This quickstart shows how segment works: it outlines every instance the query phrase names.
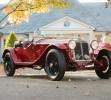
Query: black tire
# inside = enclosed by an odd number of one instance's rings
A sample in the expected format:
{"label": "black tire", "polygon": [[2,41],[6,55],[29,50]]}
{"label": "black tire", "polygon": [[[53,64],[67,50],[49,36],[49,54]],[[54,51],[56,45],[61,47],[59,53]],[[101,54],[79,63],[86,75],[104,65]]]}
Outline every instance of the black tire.
{"label": "black tire", "polygon": [[46,73],[51,80],[56,81],[61,81],[59,80],[63,79],[65,72],[66,63],[65,58],[62,52],[58,50],[54,49],[51,49],[48,53],[46,57],[45,65],[45,69],[44,67]]}
{"label": "black tire", "polygon": [[95,71],[98,77],[102,79],[109,79],[111,76],[111,53],[105,50],[105,51],[100,52],[96,60],[100,62],[98,63],[102,63],[103,67],[102,66],[98,66],[98,64],[95,64]]}
{"label": "black tire", "polygon": [[4,59],[4,70],[7,76],[13,76],[15,73],[15,66],[13,61],[11,57],[9,52],[5,54]]}

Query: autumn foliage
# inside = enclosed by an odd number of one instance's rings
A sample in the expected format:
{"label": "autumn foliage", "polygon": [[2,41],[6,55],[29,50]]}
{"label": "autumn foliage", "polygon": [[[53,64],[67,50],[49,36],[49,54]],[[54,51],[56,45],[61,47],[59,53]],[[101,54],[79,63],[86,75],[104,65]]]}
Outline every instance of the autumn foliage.
{"label": "autumn foliage", "polygon": [[21,21],[27,20],[28,17],[33,13],[43,13],[48,12],[51,8],[55,7],[60,8],[68,7],[69,5],[69,3],[65,0],[11,0],[8,5],[7,5],[3,11],[7,14],[9,14],[9,17],[8,18],[10,22],[15,23],[17,24],[23,22]]}

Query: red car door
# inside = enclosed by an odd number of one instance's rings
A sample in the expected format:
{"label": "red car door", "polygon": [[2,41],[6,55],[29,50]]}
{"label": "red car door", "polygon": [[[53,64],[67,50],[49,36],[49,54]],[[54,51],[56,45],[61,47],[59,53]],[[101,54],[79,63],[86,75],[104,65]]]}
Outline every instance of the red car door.
{"label": "red car door", "polygon": [[13,60],[16,60],[16,62],[33,62],[35,59],[34,54],[35,56],[34,50],[35,52],[35,45],[32,45],[34,44],[30,42],[29,44],[28,42],[26,46],[26,44],[21,47],[18,47],[14,49],[14,54],[16,55],[16,59]]}

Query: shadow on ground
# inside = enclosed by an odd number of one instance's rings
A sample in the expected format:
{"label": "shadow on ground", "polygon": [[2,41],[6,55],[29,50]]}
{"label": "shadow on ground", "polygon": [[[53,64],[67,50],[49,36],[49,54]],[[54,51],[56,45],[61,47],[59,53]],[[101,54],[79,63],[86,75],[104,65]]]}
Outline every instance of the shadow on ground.
{"label": "shadow on ground", "polygon": [[[61,81],[65,82],[66,81],[95,81],[100,80],[98,77],[94,76],[89,76],[75,75],[76,76],[72,75],[74,76],[69,75],[65,75],[63,79]],[[15,78],[28,79],[36,79],[45,80],[49,80],[50,82],[50,80],[47,75],[17,75],[13,77]]]}
{"label": "shadow on ground", "polygon": [[37,79],[44,79],[48,80],[48,79],[47,75],[15,75],[14,78],[24,78]]}

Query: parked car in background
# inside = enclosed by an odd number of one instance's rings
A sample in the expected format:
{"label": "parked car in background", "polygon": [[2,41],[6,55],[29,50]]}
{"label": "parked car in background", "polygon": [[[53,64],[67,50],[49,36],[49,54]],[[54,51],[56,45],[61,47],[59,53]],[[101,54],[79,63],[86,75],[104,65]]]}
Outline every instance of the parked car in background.
{"label": "parked car in background", "polygon": [[58,81],[62,79],[63,78],[66,71],[70,71],[89,70],[95,70],[96,74],[102,79],[106,79],[110,78],[111,74],[111,44],[102,46],[104,43],[100,45],[96,40],[94,40],[89,43],[88,43],[84,40],[79,39],[81,38],[73,39],[61,39],[55,38],[57,39],[45,37],[40,38],[38,37],[40,39],[33,39],[30,41],[21,41],[15,44],[15,47],[5,49],[3,53],[4,67],[5,72],[7,76],[13,76],[15,72],[16,69],[21,68],[27,67],[32,68],[38,70],[44,69],[46,73],[51,80]]}

